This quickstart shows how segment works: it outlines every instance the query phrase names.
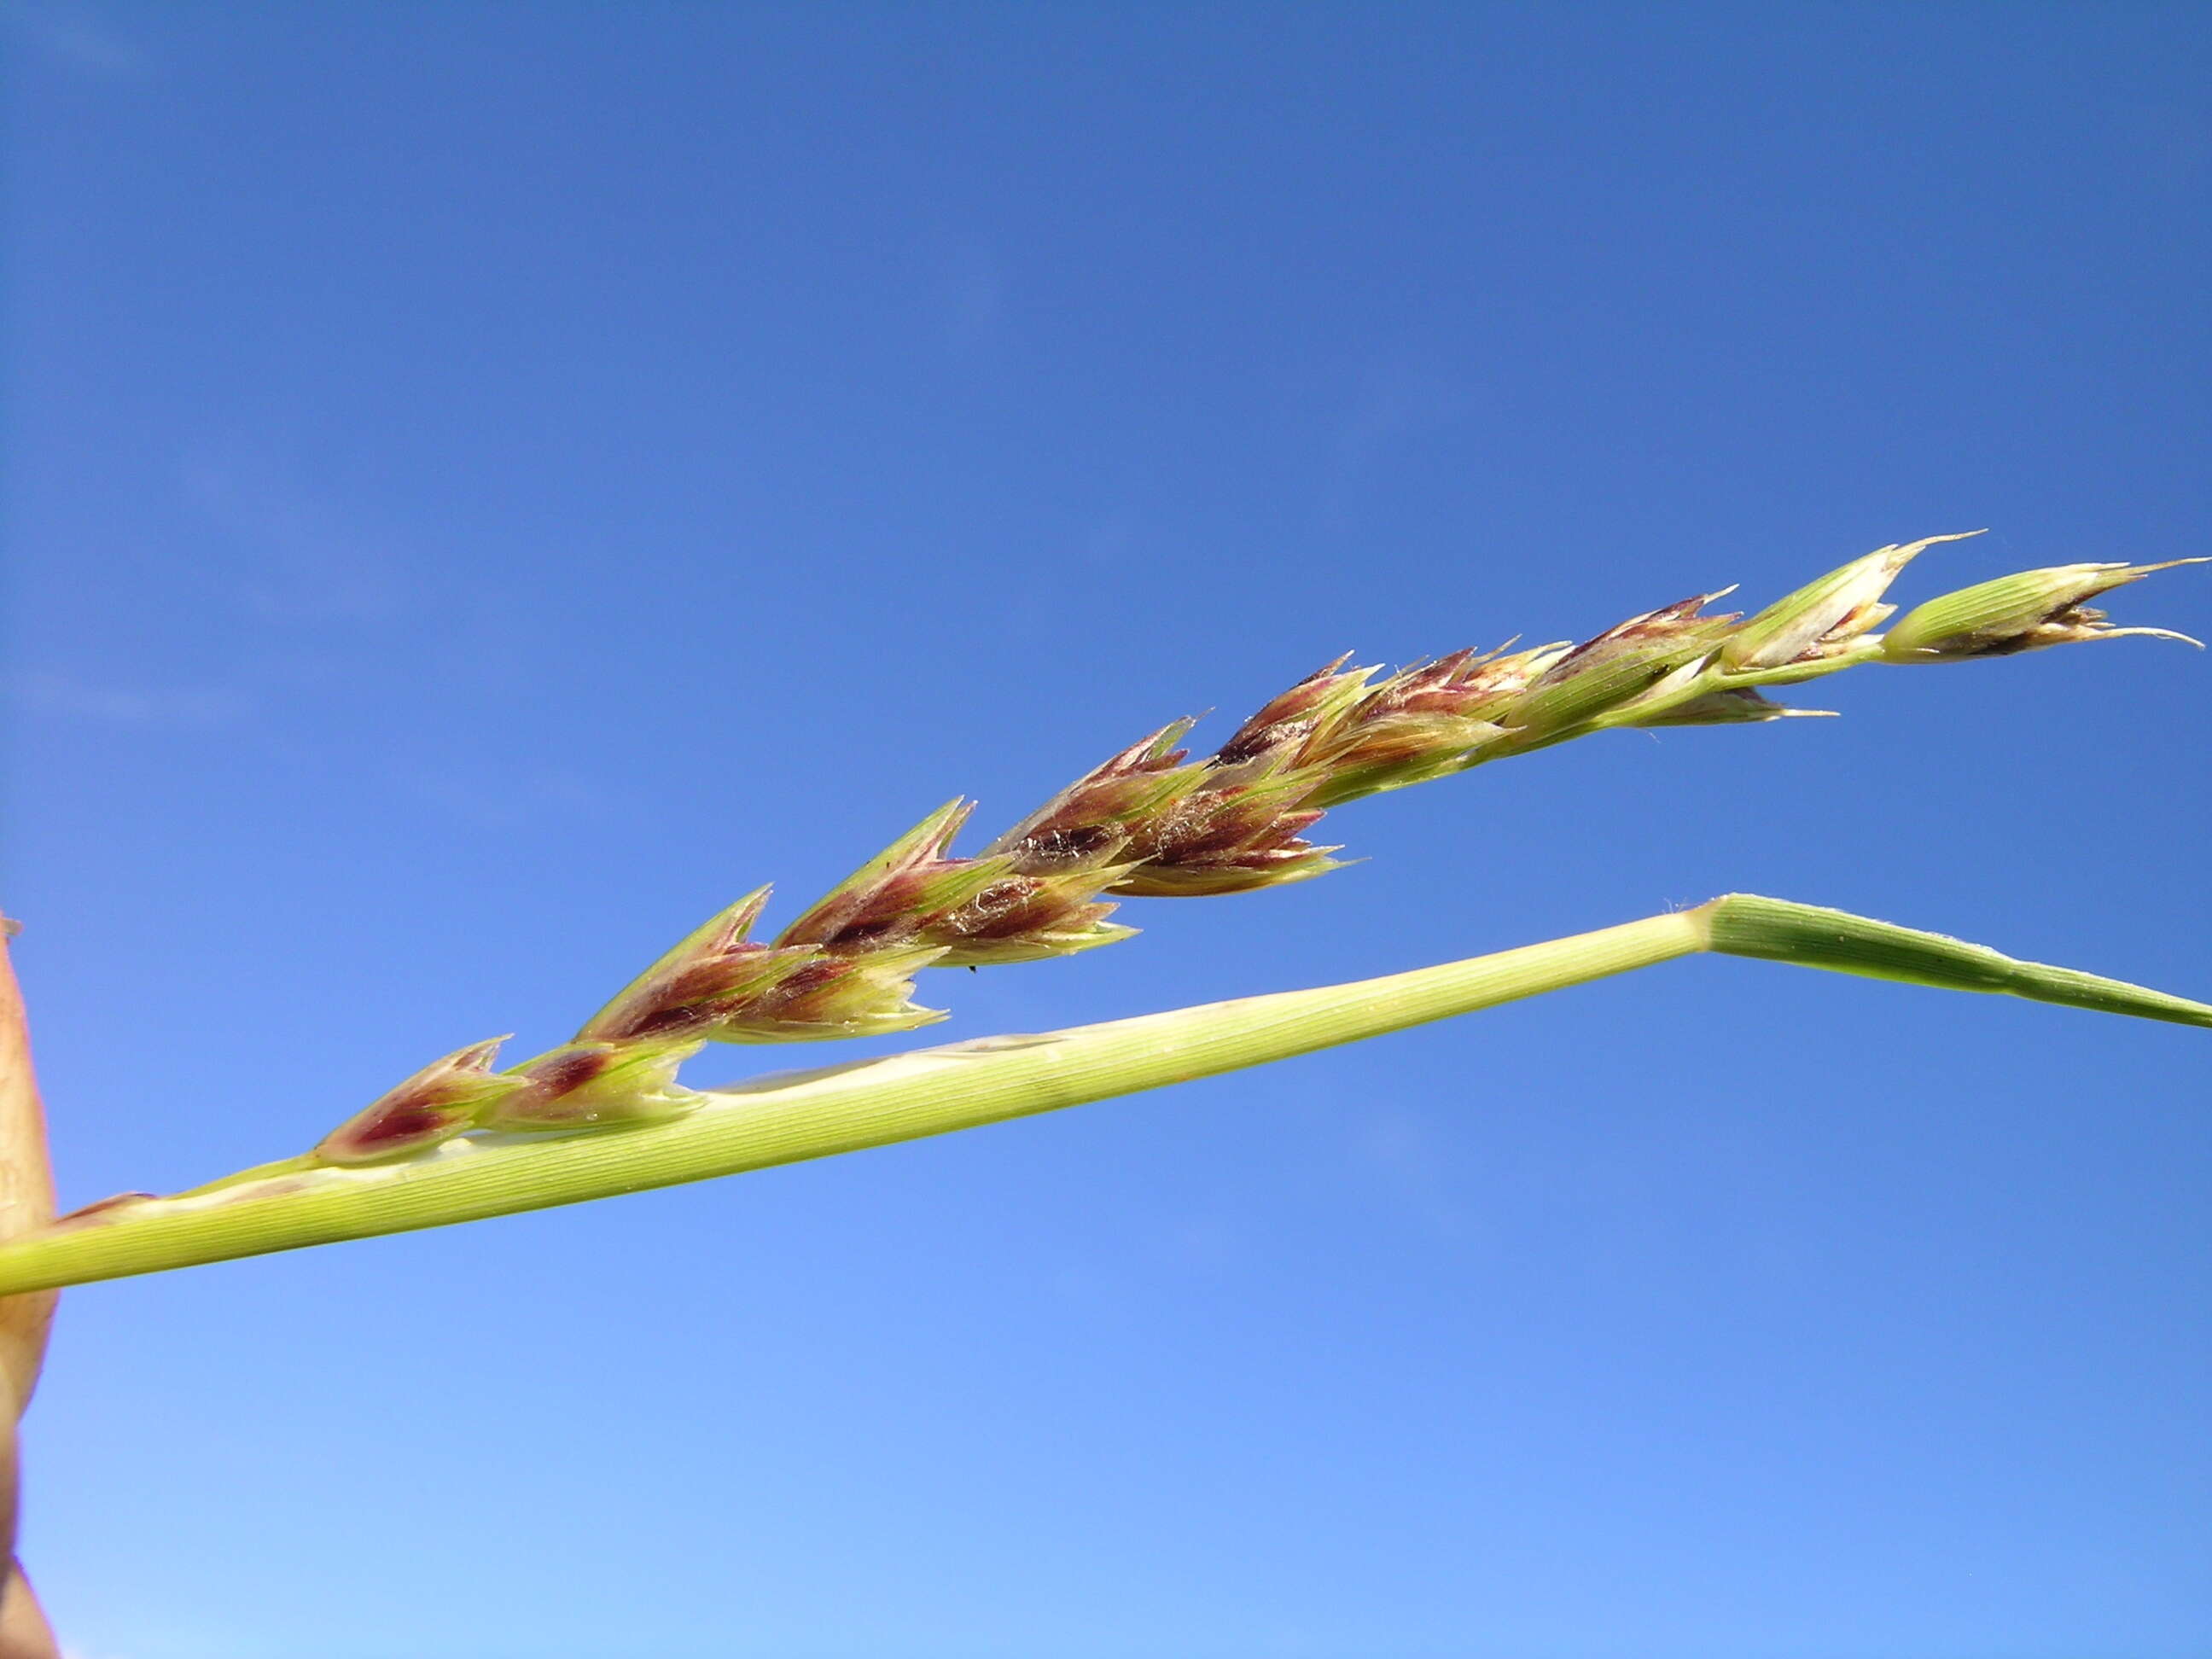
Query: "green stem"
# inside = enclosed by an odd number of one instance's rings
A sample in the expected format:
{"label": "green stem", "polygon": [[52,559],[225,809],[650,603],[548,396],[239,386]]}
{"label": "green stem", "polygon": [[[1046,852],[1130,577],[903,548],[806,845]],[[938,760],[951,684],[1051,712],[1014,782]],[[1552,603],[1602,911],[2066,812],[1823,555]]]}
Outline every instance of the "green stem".
{"label": "green stem", "polygon": [[174,1198],[137,1200],[0,1247],[0,1295],[487,1218],[672,1185],[958,1130],[1260,1065],[1712,950],[1960,989],[2003,992],[2106,1011],[2212,1027],[2212,1007],[2094,976],[2019,962],[1945,937],[1790,902],[1732,895],[1699,908],[1453,963],[1349,984],[1248,998],[1036,1036],[986,1039],[709,1091],[707,1106],[674,1121],[562,1136],[470,1136],[391,1164],[337,1168],[289,1159]]}

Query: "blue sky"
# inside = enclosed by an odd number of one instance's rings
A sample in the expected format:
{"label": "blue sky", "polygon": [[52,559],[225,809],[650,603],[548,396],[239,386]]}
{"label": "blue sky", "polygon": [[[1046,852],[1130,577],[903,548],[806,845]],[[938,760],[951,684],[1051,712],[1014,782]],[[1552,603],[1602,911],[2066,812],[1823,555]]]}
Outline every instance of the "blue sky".
{"label": "blue sky", "polygon": [[[191,1182],[297,1148],[425,1060],[502,1030],[544,1047],[702,916],[769,879],[781,917],[956,791],[995,827],[1168,717],[1241,711],[1348,647],[1371,661],[1576,633],[1729,580],[1759,602],[1880,543],[1990,525],[1907,574],[1908,599],[2021,566],[2210,552],[2212,21],[2201,7],[132,6],[25,3],[10,14],[7,879],[69,1201]],[[2204,1034],[1740,963],[1697,962],[1255,1073],[933,1141],[638,1199],[89,1288],[69,1296],[31,1434],[30,1558],[65,1638],[83,1659],[1433,1659],[2177,1658],[2212,1649],[2210,1075]],[[1451,959],[1744,889],[1838,905],[2209,995],[2205,658],[2137,642],[1926,672],[1863,670],[1801,697],[1844,720],[1593,739],[1342,811],[1355,869],[1252,898],[1130,906],[1142,939],[1073,961],[933,979],[951,1037],[1068,1024]],[[2122,617],[2212,635],[2212,579],[2184,571],[2118,598]],[[789,1051],[710,1054],[705,1080],[792,1064]]]}

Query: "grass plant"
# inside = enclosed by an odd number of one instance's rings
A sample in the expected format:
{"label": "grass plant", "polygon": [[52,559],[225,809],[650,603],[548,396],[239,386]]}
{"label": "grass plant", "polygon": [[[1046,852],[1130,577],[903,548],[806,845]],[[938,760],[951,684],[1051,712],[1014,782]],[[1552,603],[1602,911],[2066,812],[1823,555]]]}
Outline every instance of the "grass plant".
{"label": "grass plant", "polygon": [[[1337,867],[1336,848],[1309,838],[1328,809],[1601,731],[1754,723],[1815,714],[1770,700],[1767,691],[1863,665],[1938,665],[2165,629],[2113,627],[2088,602],[2168,565],[2081,564],[2022,573],[1933,599],[1895,620],[1886,591],[1934,538],[1876,550],[1751,615],[1709,611],[1727,589],[1644,612],[1583,641],[1455,653],[1385,675],[1340,658],[1273,698],[1203,759],[1180,747],[1194,722],[1180,719],[1122,750],[972,854],[953,851],[972,807],[957,799],[937,809],[767,939],[754,938],[770,897],[761,887],[709,919],[635,977],[557,1048],[501,1068],[498,1038],[469,1043],[405,1079],[300,1152],[171,1196],[127,1193],[55,1218],[18,1007],[10,1003],[0,1121],[0,1369],[18,1414],[36,1375],[52,1291],[72,1285],[602,1198],[961,1129],[1266,1063],[1705,951],[2212,1027],[2211,1006],[1835,910],[1745,895],[1486,957],[1352,983],[1225,1001],[1061,1031],[964,1042],[700,1091],[682,1085],[678,1069],[708,1042],[780,1044],[909,1030],[943,1017],[916,1000],[923,969],[1019,963],[1118,944],[1135,931],[1114,917],[1123,898],[1205,896],[1310,879]],[[5,1620],[36,1614],[21,1577],[0,1608],[0,1655],[51,1650],[9,1644]]]}

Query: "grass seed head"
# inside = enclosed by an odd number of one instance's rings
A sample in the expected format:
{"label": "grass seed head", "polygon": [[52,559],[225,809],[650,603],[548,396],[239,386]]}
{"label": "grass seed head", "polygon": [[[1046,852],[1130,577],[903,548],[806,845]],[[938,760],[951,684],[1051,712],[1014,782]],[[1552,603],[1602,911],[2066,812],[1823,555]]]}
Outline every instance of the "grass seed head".
{"label": "grass seed head", "polygon": [[426,1148],[471,1127],[566,1129],[670,1116],[700,1099],[673,1084],[675,1066],[705,1042],[781,1042],[901,1033],[944,1018],[915,1001],[915,975],[926,966],[981,966],[1069,955],[1127,938],[1111,897],[1207,896],[1284,885],[1340,868],[1336,848],[1305,838],[1328,807],[1601,729],[1755,723],[1820,713],[1770,702],[1758,687],[1814,678],[1869,661],[1929,662],[2012,653],[2058,643],[2165,630],[2110,628],[2086,600],[2166,566],[2077,565],[2004,577],[1920,605],[1884,636],[1872,631],[1894,611],[1882,598],[1904,565],[1948,535],[1877,550],[1752,616],[1706,613],[1726,588],[1640,614],[1583,641],[1447,654],[1384,676],[1340,656],[1264,704],[1212,756],[1194,762],[1181,745],[1194,722],[1175,720],[1092,769],[972,857],[951,851],[972,804],[948,801],[832,889],[769,943],[750,939],[769,894],[763,887],[718,914],[664,955],[589,1021],[571,1043],[504,1073],[488,1070],[496,1043],[475,1045],[424,1069],[327,1137],[317,1152],[328,1163],[368,1163]]}

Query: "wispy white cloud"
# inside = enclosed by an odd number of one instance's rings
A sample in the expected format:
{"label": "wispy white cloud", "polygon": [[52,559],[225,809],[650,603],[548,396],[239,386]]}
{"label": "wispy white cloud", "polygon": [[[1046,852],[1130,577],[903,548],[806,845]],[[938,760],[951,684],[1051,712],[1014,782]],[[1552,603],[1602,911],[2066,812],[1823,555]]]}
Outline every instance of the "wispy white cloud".
{"label": "wispy white cloud", "polygon": [[6,9],[6,19],[12,30],[38,57],[76,74],[100,80],[126,81],[147,79],[157,72],[159,65],[150,50],[86,6],[46,0],[19,0]]}
{"label": "wispy white cloud", "polygon": [[227,689],[183,687],[152,688],[94,679],[52,670],[33,670],[17,675],[8,688],[13,702],[33,714],[112,726],[162,729],[206,729],[229,723],[248,713],[252,703],[241,694]]}
{"label": "wispy white cloud", "polygon": [[190,455],[182,466],[182,483],[188,499],[229,538],[237,553],[235,598],[249,610],[269,620],[289,623],[386,620],[402,609],[407,585],[397,549],[259,449],[235,442]]}

